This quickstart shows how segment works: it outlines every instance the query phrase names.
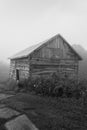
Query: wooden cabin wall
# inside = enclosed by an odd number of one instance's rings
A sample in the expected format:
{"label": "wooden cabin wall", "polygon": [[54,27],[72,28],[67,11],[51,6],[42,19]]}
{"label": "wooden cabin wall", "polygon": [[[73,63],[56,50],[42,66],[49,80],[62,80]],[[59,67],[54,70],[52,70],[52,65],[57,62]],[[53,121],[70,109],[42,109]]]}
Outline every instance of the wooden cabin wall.
{"label": "wooden cabin wall", "polygon": [[10,66],[9,77],[13,79],[16,79],[16,75],[15,66],[15,61],[14,60],[10,60]]}
{"label": "wooden cabin wall", "polygon": [[29,63],[28,58],[23,58],[25,59],[21,59],[11,60],[10,69],[10,78],[16,79],[16,69],[20,70],[19,71],[19,78],[20,80],[25,79],[27,79],[29,76]]}
{"label": "wooden cabin wall", "polygon": [[38,76],[42,76],[46,75],[44,76],[48,75],[48,76],[54,73],[56,73],[60,75],[60,74],[67,75],[71,78],[75,78],[76,80],[78,73],[78,61],[73,61],[75,60],[71,61],[73,60],[69,61],[71,60],[58,60],[60,61],[52,60],[45,59],[43,60],[44,59],[39,59],[38,61],[34,59],[33,58],[31,62],[32,72],[32,76],[36,77],[38,74]]}
{"label": "wooden cabin wall", "polygon": [[58,72],[59,73],[64,74],[68,74],[70,78],[71,77],[76,78],[78,74],[78,59],[77,57],[70,47],[69,47],[65,41],[59,37],[55,39],[54,39],[50,42],[44,46],[39,50],[38,50],[33,53],[31,62],[32,74],[33,76],[42,75],[47,75]]}

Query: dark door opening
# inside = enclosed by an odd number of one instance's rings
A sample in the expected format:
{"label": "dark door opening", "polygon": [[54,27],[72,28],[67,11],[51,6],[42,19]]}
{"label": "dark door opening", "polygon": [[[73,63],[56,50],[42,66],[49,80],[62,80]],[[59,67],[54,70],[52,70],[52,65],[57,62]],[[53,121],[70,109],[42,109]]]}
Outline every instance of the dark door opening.
{"label": "dark door opening", "polygon": [[16,69],[16,80],[19,80],[19,71],[20,70]]}

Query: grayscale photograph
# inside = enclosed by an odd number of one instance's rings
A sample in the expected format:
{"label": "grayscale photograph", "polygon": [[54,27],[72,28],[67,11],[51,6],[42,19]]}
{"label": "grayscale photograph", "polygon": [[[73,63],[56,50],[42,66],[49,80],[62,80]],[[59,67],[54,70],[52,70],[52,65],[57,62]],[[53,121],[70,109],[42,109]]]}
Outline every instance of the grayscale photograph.
{"label": "grayscale photograph", "polygon": [[0,130],[87,130],[87,0],[0,0]]}

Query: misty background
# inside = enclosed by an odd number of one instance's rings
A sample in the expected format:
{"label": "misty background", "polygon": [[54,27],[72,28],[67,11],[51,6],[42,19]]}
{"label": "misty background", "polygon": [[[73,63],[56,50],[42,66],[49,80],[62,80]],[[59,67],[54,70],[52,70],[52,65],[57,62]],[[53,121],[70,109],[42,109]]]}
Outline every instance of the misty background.
{"label": "misty background", "polygon": [[80,72],[79,74],[82,78],[84,75],[85,79],[87,76],[87,72],[86,68],[87,64],[87,17],[87,0],[0,0],[0,81],[6,80],[8,77],[9,67],[10,61],[8,58],[18,52],[32,45],[36,44],[45,40],[59,33],[68,41],[70,45],[72,45],[77,52],[82,56],[83,60],[80,64]]}

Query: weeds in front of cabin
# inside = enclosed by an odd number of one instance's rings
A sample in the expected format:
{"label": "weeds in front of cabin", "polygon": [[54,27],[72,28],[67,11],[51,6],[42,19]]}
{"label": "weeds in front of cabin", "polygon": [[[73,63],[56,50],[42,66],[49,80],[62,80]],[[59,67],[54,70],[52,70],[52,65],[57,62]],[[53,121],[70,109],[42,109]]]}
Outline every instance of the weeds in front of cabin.
{"label": "weeds in front of cabin", "polygon": [[54,74],[50,76],[45,78],[46,77],[40,77],[33,79],[35,78],[30,78],[27,80],[22,81],[24,82],[19,83],[19,88],[20,90],[23,89],[26,91],[36,92],[34,93],[39,94],[44,96],[47,95],[45,96],[60,97],[69,97],[67,98],[76,97],[74,98],[79,99],[85,92],[86,94],[86,88],[87,90],[86,86],[87,82],[86,80],[82,80],[78,81],[74,79],[73,81],[73,79],[69,79],[68,76],[63,77],[65,76],[60,77],[60,76],[54,73]]}

